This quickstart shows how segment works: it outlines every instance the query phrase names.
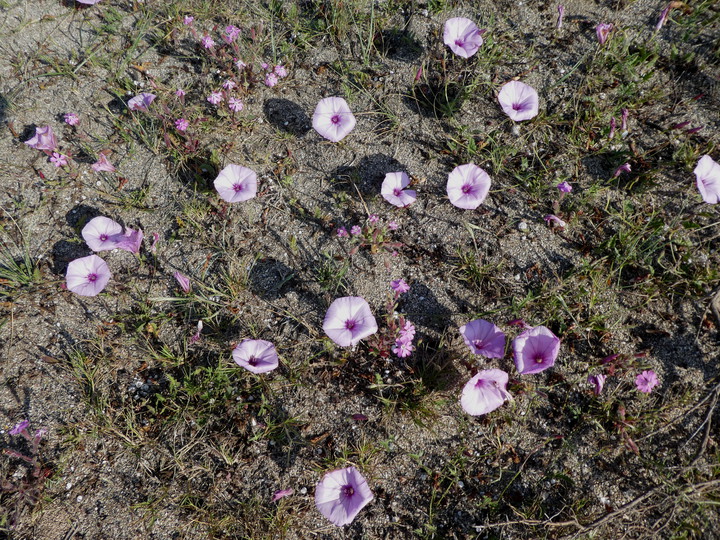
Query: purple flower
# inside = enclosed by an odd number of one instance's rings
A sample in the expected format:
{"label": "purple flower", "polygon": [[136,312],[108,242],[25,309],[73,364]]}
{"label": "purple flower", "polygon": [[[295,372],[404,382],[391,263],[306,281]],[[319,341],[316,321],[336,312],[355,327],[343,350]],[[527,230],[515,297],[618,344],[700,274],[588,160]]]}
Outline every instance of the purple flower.
{"label": "purple flower", "polygon": [[339,142],[352,131],[356,124],[355,118],[346,102],[343,98],[335,97],[328,97],[319,102],[314,112],[312,122],[313,128],[322,136],[333,142]]}
{"label": "purple flower", "polygon": [[36,127],[34,136],[23,143],[35,149],[45,151],[51,151],[57,148],[57,142],[51,126],[44,126],[42,127]]}
{"label": "purple flower", "polygon": [[270,342],[263,340],[246,340],[235,347],[232,353],[234,361],[240,366],[256,374],[266,373],[273,370],[278,367],[278,356],[274,345]]}
{"label": "purple flower", "polygon": [[450,202],[455,206],[463,209],[472,210],[476,209],[485,199],[490,189],[491,181],[487,173],[482,169],[471,163],[457,166],[449,175],[446,189]]}
{"label": "purple flower", "polygon": [[406,207],[416,201],[416,191],[412,190],[403,190],[409,185],[410,180],[406,172],[392,172],[386,174],[381,187],[381,194],[386,201],[398,207]]}
{"label": "purple flower", "polygon": [[241,71],[247,66],[247,64],[241,60],[237,59],[236,61],[235,59],[235,64],[238,70]]}
{"label": "purple flower", "polygon": [[99,172],[105,171],[106,172],[113,172],[117,169],[109,162],[104,153],[99,153],[98,159],[95,163],[90,166],[94,171]]}
{"label": "purple flower", "polygon": [[147,112],[150,105],[155,99],[156,95],[149,93],[142,93],[128,100],[128,108],[131,110]]}
{"label": "purple flower", "polygon": [[362,233],[362,229],[359,225],[355,225],[351,227],[350,234],[354,236],[358,235]]}
{"label": "purple flower", "polygon": [[626,163],[618,167],[614,173],[614,178],[618,177],[623,172],[627,172],[627,173],[631,172],[631,167],[629,163]]}
{"label": "purple flower", "polygon": [[370,214],[368,218],[368,222],[372,224],[376,224],[379,220],[379,216],[376,214]]}
{"label": "purple flower", "polygon": [[233,25],[230,25],[225,28],[225,40],[227,43],[231,43],[237,38],[241,31],[239,28]]}
{"label": "purple flower", "polygon": [[602,374],[596,375],[589,375],[587,381],[589,383],[594,385],[593,391],[595,395],[599,395],[602,391],[606,379],[606,375]]}
{"label": "purple flower", "polygon": [[483,42],[482,35],[484,31],[479,30],[475,23],[466,18],[459,17],[449,19],[445,22],[443,39],[445,44],[456,54],[464,58],[469,58],[475,54]]}
{"label": "purple flower", "polygon": [[348,232],[346,228],[344,227],[339,227],[336,233],[338,237],[346,237],[348,236]]}
{"label": "purple flower", "polygon": [[183,131],[183,132],[187,130],[189,126],[189,121],[184,118],[180,118],[175,121],[175,126],[179,131]]}
{"label": "purple flower", "polygon": [[72,126],[79,124],[79,117],[74,113],[66,113],[63,118],[64,118],[65,123]]}
{"label": "purple flower", "polygon": [[183,20],[184,25],[190,25],[194,21],[194,17],[192,16],[186,15]]}
{"label": "purple flower", "polygon": [[100,2],[100,0],[76,0],[80,3],[87,5],[94,5]]}
{"label": "purple flower", "polygon": [[560,339],[555,336],[549,329],[544,326],[538,326],[527,330],[522,333],[513,340],[512,345],[513,355],[516,367],[519,373],[524,374],[532,374],[541,372],[553,366],[558,355],[560,344]]}
{"label": "purple flower", "polygon": [[272,502],[275,502],[285,497],[293,494],[295,490],[291,489],[287,489],[283,490],[277,490],[274,494],[272,498]]}
{"label": "purple flower", "polygon": [[316,487],[315,492],[315,503],[320,513],[338,527],[351,523],[363,507],[367,505],[374,497],[365,479],[356,468],[351,466],[346,468],[333,471],[326,474]]}
{"label": "purple flower", "polygon": [[330,339],[342,347],[355,346],[360,340],[373,334],[379,329],[367,302],[361,297],[341,297],[332,302],[328,309],[323,322],[323,329]]}
{"label": "purple flower", "polygon": [[182,89],[178,88],[174,93],[178,98],[181,98],[185,96],[186,94],[186,92]]}
{"label": "purple flower", "polygon": [[623,132],[627,130],[627,121],[629,114],[629,112],[627,108],[623,108],[622,110],[621,123],[621,130],[623,130]]}
{"label": "purple flower", "polygon": [[176,280],[182,289],[184,293],[189,293],[191,288],[191,283],[189,277],[183,274],[176,270],[173,275]]}
{"label": "purple flower", "polygon": [[51,157],[50,158],[50,162],[52,162],[55,167],[57,167],[66,166],[68,162],[67,161],[67,156],[64,155],[57,152],[53,152]]}
{"label": "purple flower", "polygon": [[709,204],[717,204],[720,200],[720,165],[716,162],[708,155],[704,155],[699,161],[694,171],[697,187],[704,201]]}
{"label": "purple flower", "polygon": [[244,109],[244,105],[242,101],[241,100],[237,98],[232,97],[228,99],[228,108],[234,112],[239,112],[243,110]]}
{"label": "purple flower", "polygon": [[488,358],[502,358],[505,353],[505,346],[506,338],[504,333],[495,325],[483,319],[476,319],[460,327],[459,331],[465,343],[470,349],[473,354],[487,357]]}
{"label": "purple flower", "polygon": [[97,252],[114,249],[116,248],[116,241],[123,233],[123,227],[118,223],[111,219],[106,217],[98,216],[89,221],[82,230],[81,234],[90,249]]}
{"label": "purple flower", "polygon": [[659,19],[655,27],[655,30],[658,31],[662,28],[666,21],[668,17],[670,11],[672,7],[672,4],[668,4],[666,8],[661,12]]}
{"label": "purple flower", "polygon": [[155,253],[156,249],[156,245],[159,239],[159,233],[155,232],[151,234],[153,240],[149,249],[150,252]]}
{"label": "purple flower", "polygon": [[271,72],[266,75],[266,76],[264,81],[265,85],[272,88],[273,87],[278,84],[279,80],[277,75],[275,73]]}
{"label": "purple flower", "polygon": [[609,140],[613,139],[616,129],[616,121],[615,117],[611,117],[610,125],[610,129],[608,137]]}
{"label": "purple flower", "polygon": [[556,27],[559,31],[562,28],[565,9],[563,5],[558,5],[557,9],[558,11],[558,18],[557,20]]}
{"label": "purple flower", "polygon": [[651,393],[654,387],[656,387],[659,383],[656,373],[652,370],[646,370],[636,376],[635,382],[637,390],[644,393]]}
{"label": "purple flower", "polygon": [[392,347],[392,352],[400,358],[404,358],[411,355],[414,347],[410,341],[401,340],[397,339],[394,347]]}
{"label": "purple flower", "polygon": [[201,334],[203,327],[203,321],[199,320],[197,324],[196,330],[195,334],[192,335],[189,340],[189,344],[192,345],[198,342],[201,338]]}
{"label": "purple flower", "polygon": [[398,229],[399,227],[398,223],[394,221],[390,221],[388,224],[388,229],[394,231]]}
{"label": "purple flower", "polygon": [[111,273],[106,263],[99,257],[95,255],[85,257],[73,260],[69,263],[66,274],[66,283],[69,290],[81,296],[96,296],[105,288],[111,277]]}
{"label": "purple flower", "polygon": [[234,89],[237,85],[234,80],[228,79],[224,81],[222,85],[224,89],[229,90],[230,90]]}
{"label": "purple flower", "polygon": [[214,41],[209,35],[206,35],[201,38],[201,43],[204,48],[209,49],[210,49],[215,46],[216,43]]}
{"label": "purple flower", "polygon": [[511,81],[502,86],[498,95],[498,100],[504,112],[514,121],[521,121],[528,120],[536,116],[539,110],[539,100],[538,95],[534,88],[526,84],[519,81]]}
{"label": "purple flower", "polygon": [[609,23],[601,23],[596,26],[596,32],[597,38],[600,44],[600,45],[604,45],[607,40],[609,35],[613,28],[613,24]]}
{"label": "purple flower", "polygon": [[562,219],[555,215],[547,215],[543,218],[548,224],[554,227],[563,228],[565,228],[567,224]]}
{"label": "purple flower", "polygon": [[402,279],[392,280],[390,285],[393,291],[398,294],[402,294],[410,290],[410,286]]}
{"label": "purple flower", "polygon": [[283,78],[287,76],[287,71],[285,67],[281,64],[274,66],[274,72],[278,77]]}
{"label": "purple flower", "polygon": [[512,399],[511,395],[507,392],[508,374],[502,370],[496,369],[490,369],[481,371],[468,381],[463,389],[461,397],[461,406],[467,413],[473,416],[477,416],[486,414],[498,408],[508,399]]}
{"label": "purple flower", "polygon": [[222,101],[223,101],[223,96],[221,92],[212,92],[206,99],[207,99],[207,101],[214,105],[216,105]]}
{"label": "purple flower", "polygon": [[571,185],[567,181],[563,181],[557,185],[557,189],[561,192],[564,193],[568,193],[572,192],[573,189]]}
{"label": "purple flower", "polygon": [[257,176],[255,172],[248,168],[234,164],[230,164],[225,167],[214,181],[214,186],[223,200],[232,203],[248,200],[256,196],[257,188]]}
{"label": "purple flower", "polygon": [[144,235],[142,229],[134,230],[128,227],[123,234],[116,237],[115,242],[115,248],[131,252],[135,254],[139,253]]}
{"label": "purple flower", "polygon": [[29,425],[30,422],[27,420],[23,420],[7,432],[11,435],[18,435],[22,433]]}

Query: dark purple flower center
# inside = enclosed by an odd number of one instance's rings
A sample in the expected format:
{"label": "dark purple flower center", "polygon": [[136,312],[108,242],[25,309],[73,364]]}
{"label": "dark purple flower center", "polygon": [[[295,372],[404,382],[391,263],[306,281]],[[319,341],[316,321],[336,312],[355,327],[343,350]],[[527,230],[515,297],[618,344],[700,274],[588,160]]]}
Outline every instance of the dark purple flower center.
{"label": "dark purple flower center", "polygon": [[101,241],[105,241],[108,240],[108,235],[103,233],[104,234],[101,234],[99,238]]}
{"label": "dark purple flower center", "polygon": [[484,346],[485,345],[482,340],[474,340],[470,343],[478,350],[481,350]]}
{"label": "dark purple flower center", "polygon": [[352,331],[353,329],[356,325],[356,321],[352,320],[347,320],[345,324],[345,328]]}
{"label": "dark purple flower center", "polygon": [[336,114],[331,117],[331,122],[334,124],[339,124],[341,120],[341,119],[340,115]]}
{"label": "dark purple flower center", "polygon": [[461,190],[464,194],[468,194],[472,192],[473,190],[473,186],[469,184],[464,184],[461,189]]}
{"label": "dark purple flower center", "polygon": [[538,354],[533,359],[535,362],[539,364],[544,362],[545,358],[542,355]]}
{"label": "dark purple flower center", "polygon": [[461,39],[456,39],[455,41],[455,45],[459,47],[463,47],[464,45],[464,41]]}
{"label": "dark purple flower center", "polygon": [[239,183],[237,183],[232,186],[235,192],[239,192],[243,190],[243,185]]}
{"label": "dark purple flower center", "polygon": [[403,191],[399,188],[394,188],[393,190],[393,194],[396,196],[400,196],[400,195],[402,192]]}
{"label": "dark purple flower center", "polygon": [[259,361],[255,356],[251,356],[247,361],[249,365],[254,366],[256,366],[257,365]]}
{"label": "dark purple flower center", "polygon": [[520,103],[513,103],[512,105],[512,109],[516,111],[518,111],[523,110],[524,106]]}
{"label": "dark purple flower center", "polygon": [[94,282],[98,279],[98,275],[94,273],[89,273],[91,274],[88,274],[87,278],[89,282]]}
{"label": "dark purple flower center", "polygon": [[353,495],[355,491],[353,487],[353,486],[348,484],[348,485],[343,486],[341,489],[341,493],[347,497],[349,497]]}

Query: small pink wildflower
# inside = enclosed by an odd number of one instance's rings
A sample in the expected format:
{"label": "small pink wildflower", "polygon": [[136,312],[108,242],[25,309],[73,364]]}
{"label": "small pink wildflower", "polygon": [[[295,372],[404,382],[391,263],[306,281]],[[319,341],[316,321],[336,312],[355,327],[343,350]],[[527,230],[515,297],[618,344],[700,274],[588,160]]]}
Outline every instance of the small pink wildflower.
{"label": "small pink wildflower", "polygon": [[224,38],[227,43],[232,43],[237,38],[241,31],[239,28],[233,25],[230,25],[225,28],[225,34]]}
{"label": "small pink wildflower", "polygon": [[188,26],[192,24],[194,20],[194,17],[192,16],[186,15],[183,20],[184,25]]}
{"label": "small pink wildflower", "polygon": [[51,158],[50,156],[50,161],[52,162],[54,166],[59,168],[60,167],[65,166],[68,164],[67,160],[67,156],[64,155],[57,152],[53,152]]}
{"label": "small pink wildflower", "polygon": [[606,375],[599,374],[597,375],[589,375],[587,381],[589,383],[594,385],[593,393],[598,396],[602,391],[606,379]]}
{"label": "small pink wildflower", "polygon": [[563,181],[556,186],[559,191],[563,193],[568,193],[572,192],[572,186],[567,181]]}
{"label": "small pink wildflower", "polygon": [[379,220],[379,216],[376,214],[371,214],[368,218],[368,222],[372,224],[374,224],[378,222]]}
{"label": "small pink wildflower", "polygon": [[631,167],[629,163],[625,163],[616,169],[616,170],[613,177],[616,178],[622,174],[622,172],[625,172],[630,173],[631,171]]}
{"label": "small pink wildflower", "polygon": [[558,17],[556,25],[556,27],[559,31],[562,28],[563,24],[563,20],[565,12],[565,9],[563,5],[559,5],[557,9],[558,11]]}
{"label": "small pink wildflower", "polygon": [[609,23],[602,23],[597,25],[596,29],[596,33],[598,41],[599,41],[600,45],[604,45],[607,40],[609,35],[613,28],[613,24]]}
{"label": "small pink wildflower", "polygon": [[64,121],[69,125],[74,126],[78,124],[80,120],[76,113],[66,113],[64,116]]}
{"label": "small pink wildflower", "polygon": [[205,49],[210,49],[215,46],[216,43],[214,41],[209,35],[205,35],[201,39],[201,43]]}
{"label": "small pink wildflower", "polygon": [[223,88],[227,90],[231,90],[235,88],[236,84],[233,80],[229,79],[228,79],[223,82]]}
{"label": "small pink wildflower", "polygon": [[616,129],[616,121],[615,117],[611,117],[610,126],[610,131],[608,137],[608,139],[613,139]]}
{"label": "small pink wildflower", "polygon": [[189,344],[192,345],[196,343],[200,340],[203,327],[203,321],[199,320],[197,324],[197,329],[195,334],[191,336],[189,340]]}
{"label": "small pink wildflower", "polygon": [[279,500],[284,497],[292,495],[295,491],[292,489],[285,489],[283,490],[277,490],[274,494],[272,498],[272,502],[275,502]]}
{"label": "small pink wildflower", "polygon": [[243,110],[244,106],[243,102],[239,99],[234,97],[232,97],[228,99],[228,108],[234,112],[239,112]]}
{"label": "small pink wildflower", "polygon": [[214,105],[216,105],[220,103],[223,99],[222,93],[218,92],[213,92],[207,97],[207,101]]}
{"label": "small pink wildflower", "polygon": [[390,285],[393,290],[398,294],[402,294],[410,290],[410,286],[402,279],[392,280]]}
{"label": "small pink wildflower", "polygon": [[279,78],[283,78],[287,76],[287,71],[285,67],[281,64],[275,66],[274,71],[274,72]]}
{"label": "small pink wildflower", "polygon": [[655,30],[658,31],[662,28],[666,21],[668,17],[670,11],[672,7],[672,3],[669,3],[666,8],[662,10],[658,21],[655,27]]}
{"label": "small pink wildflower", "polygon": [[339,227],[337,230],[337,236],[342,238],[343,237],[348,237],[348,232],[346,228],[344,227]]}
{"label": "small pink wildflower", "polygon": [[182,289],[184,293],[189,293],[191,289],[191,283],[189,277],[185,275],[178,271],[177,271],[172,275],[176,280]]}
{"label": "small pink wildflower", "polygon": [[264,82],[266,86],[271,87],[271,88],[278,84],[279,79],[277,75],[271,72],[266,75],[265,80]]}
{"label": "small pink wildflower", "polygon": [[360,226],[356,225],[355,225],[351,227],[350,234],[354,236],[358,235],[362,233],[362,230]]}
{"label": "small pink wildflower", "polygon": [[183,89],[179,88],[173,93],[178,97],[181,98],[185,96],[186,94],[186,93]]}
{"label": "small pink wildflower", "polygon": [[183,131],[183,132],[187,130],[189,126],[189,121],[184,118],[180,118],[175,121],[175,126],[179,131]]}
{"label": "small pink wildflower", "polygon": [[654,388],[659,384],[656,374],[653,370],[646,370],[636,376],[635,382],[637,390],[644,393],[651,393]]}
{"label": "small pink wildflower", "polygon": [[246,63],[239,59],[235,60],[235,65],[239,71],[242,71],[247,65]]}
{"label": "small pink wildflower", "polygon": [[113,172],[117,169],[109,162],[105,154],[100,153],[97,161],[93,164],[91,166],[92,169],[97,172]]}
{"label": "small pink wildflower", "polygon": [[394,221],[390,221],[388,224],[388,229],[394,231],[398,229],[399,227],[398,223]]}
{"label": "small pink wildflower", "polygon": [[555,215],[547,215],[543,218],[547,223],[553,227],[564,228],[565,228],[567,224],[562,219]]}

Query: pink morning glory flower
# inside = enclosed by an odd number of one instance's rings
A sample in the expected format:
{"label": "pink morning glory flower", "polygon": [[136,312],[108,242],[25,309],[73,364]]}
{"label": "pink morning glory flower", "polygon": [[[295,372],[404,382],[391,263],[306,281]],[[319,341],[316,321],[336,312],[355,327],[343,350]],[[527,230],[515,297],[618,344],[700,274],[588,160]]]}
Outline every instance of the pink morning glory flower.
{"label": "pink morning glory flower", "polygon": [[244,109],[244,105],[242,101],[241,100],[237,98],[232,97],[228,99],[228,108],[234,112],[239,112],[243,110]]}
{"label": "pink morning glory flower", "polygon": [[409,176],[404,172],[391,172],[386,174],[381,187],[381,194],[385,200],[391,204],[401,208],[411,205],[416,199],[416,191],[403,189],[409,185],[410,181]]}
{"label": "pink morning glory flower", "polygon": [[50,162],[52,162],[55,167],[57,167],[66,166],[68,162],[67,161],[67,156],[64,155],[57,152],[53,152],[51,157],[50,158]]}
{"label": "pink morning glory flower", "polygon": [[341,297],[332,302],[326,313],[323,324],[323,329],[330,339],[342,347],[355,346],[360,340],[377,332],[378,326],[367,302],[361,297]]}
{"label": "pink morning glory flower", "polygon": [[278,356],[274,345],[270,342],[263,340],[253,340],[247,339],[236,346],[232,353],[234,361],[240,366],[256,374],[266,373],[271,371],[278,367]]}
{"label": "pink morning glory flower", "polygon": [[221,92],[212,92],[206,99],[207,99],[207,101],[214,105],[216,105],[222,101],[223,101],[223,96]]}
{"label": "pink morning glory flower", "polygon": [[601,23],[596,26],[596,32],[597,38],[600,44],[600,45],[604,45],[607,40],[609,35],[613,28],[613,24],[609,23]]}
{"label": "pink morning glory flower", "polygon": [[556,186],[559,191],[563,193],[568,193],[572,192],[572,186],[567,181],[563,181]]}
{"label": "pink morning glory flower", "polygon": [[528,120],[534,117],[538,114],[539,106],[539,100],[538,95],[534,88],[526,84],[519,81],[511,81],[503,85],[498,95],[498,100],[504,112],[514,121],[521,121]]}
{"label": "pink morning glory flower", "polygon": [[57,142],[51,126],[44,126],[42,127],[36,127],[34,136],[23,143],[35,149],[45,151],[51,151],[57,148]]}
{"label": "pink morning glory flower", "polygon": [[343,238],[341,237],[346,237],[348,236],[348,232],[346,228],[344,227],[339,227],[336,233],[338,237]]}
{"label": "pink morning glory flower", "polygon": [[265,85],[272,88],[273,87],[278,84],[279,80],[277,75],[275,73],[271,72],[266,75],[266,76],[264,81]]}
{"label": "pink morning glory flower", "polygon": [[565,9],[563,5],[558,5],[557,9],[558,11],[558,18],[557,20],[556,27],[559,31],[562,28],[563,24],[563,20],[565,12]]}
{"label": "pink morning glory flower", "polygon": [[104,153],[100,153],[96,162],[91,165],[91,167],[94,171],[99,172],[105,171],[106,172],[113,172],[117,169],[109,162]]}
{"label": "pink morning glory flower", "polygon": [[390,285],[393,291],[398,294],[402,294],[410,290],[410,287],[403,279],[391,280]]}
{"label": "pink morning glory flower", "polygon": [[555,215],[547,215],[543,218],[547,223],[553,227],[564,228],[567,226],[566,221],[565,223],[562,219]]}
{"label": "pink morning glory flower", "polygon": [[461,406],[467,413],[473,416],[477,416],[486,414],[498,408],[507,400],[512,398],[506,389],[509,377],[507,373],[498,369],[491,369],[481,371],[468,381],[463,389],[461,397]]}
{"label": "pink morning glory flower", "polygon": [[185,131],[187,130],[189,126],[189,121],[184,118],[180,118],[175,121],[175,127],[180,131]]}
{"label": "pink morning glory flower", "polygon": [[475,23],[468,19],[460,17],[448,19],[445,23],[443,38],[446,45],[456,54],[464,58],[469,58],[475,54],[483,42],[482,35],[484,31],[479,30]]}
{"label": "pink morning glory flower", "polygon": [[353,466],[333,471],[326,474],[316,487],[315,492],[315,503],[320,513],[338,527],[351,523],[363,507],[367,505],[374,497],[365,479],[357,469]]}
{"label": "pink morning glory flower", "polygon": [[82,230],[81,233],[89,248],[96,252],[115,249],[121,249],[135,253],[138,253],[143,238],[143,234],[141,230],[136,231],[128,227],[123,233],[123,227],[118,223],[106,217],[98,216],[89,221]]}
{"label": "pink morning glory flower", "polygon": [[704,201],[709,204],[717,204],[720,200],[720,165],[716,162],[708,155],[704,155],[699,161],[694,171],[697,187]]}
{"label": "pink morning glory flower", "polygon": [[256,196],[257,188],[257,176],[255,172],[248,168],[234,164],[230,164],[225,167],[214,181],[214,186],[223,200],[232,203],[244,201],[248,200]]}
{"label": "pink morning glory flower", "polygon": [[328,97],[319,102],[314,112],[312,122],[313,128],[322,136],[333,142],[339,142],[352,131],[356,124],[355,118],[345,100],[339,97]]}
{"label": "pink morning glory flower", "polygon": [[623,171],[628,173],[631,172],[631,167],[629,163],[625,163],[617,168],[613,176],[615,178],[621,175]]}
{"label": "pink morning glory flower", "polygon": [[495,325],[483,319],[476,319],[460,327],[459,331],[465,343],[470,349],[473,354],[483,356],[489,358],[502,358],[505,353],[505,346],[506,338],[504,333]]}
{"label": "pink morning glory flower", "polygon": [[589,375],[587,381],[589,383],[594,385],[593,391],[595,395],[599,395],[602,391],[606,379],[606,375],[602,374],[596,375]]}
{"label": "pink morning glory flower", "polygon": [[559,352],[560,344],[560,339],[555,336],[549,329],[544,326],[537,326],[523,332],[513,340],[512,346],[514,361],[518,372],[522,374],[532,374],[541,372],[553,366]]}
{"label": "pink morning glory flower", "polygon": [[355,225],[351,227],[350,234],[354,236],[356,236],[362,233],[362,229],[359,225]]}
{"label": "pink morning glory flower", "polygon": [[204,48],[209,49],[210,49],[215,46],[216,43],[214,41],[209,35],[206,35],[201,38],[201,43]]}
{"label": "pink morning glory flower", "polygon": [[666,21],[668,17],[670,11],[672,7],[672,3],[669,3],[666,8],[662,10],[658,21],[655,27],[655,30],[658,31],[662,28]]}
{"label": "pink morning glory flower", "polygon": [[636,376],[635,382],[637,390],[644,393],[651,393],[654,388],[659,384],[656,373],[652,370],[646,370]]}
{"label": "pink morning glory flower", "polygon": [[105,288],[111,277],[111,273],[105,261],[96,255],[91,255],[86,257],[73,260],[69,263],[66,274],[66,283],[69,290],[81,296],[96,296]]}
{"label": "pink morning glory flower", "polygon": [[471,163],[458,166],[448,175],[447,192],[450,202],[455,206],[463,209],[472,210],[476,209],[485,199],[489,191],[491,183],[489,175],[482,169]]}
{"label": "pink morning glory flower", "polygon": [[191,288],[190,278],[177,270],[173,275],[176,280],[182,289],[184,293],[189,293]]}
{"label": "pink morning glory flower", "polygon": [[276,490],[272,498],[272,502],[275,502],[287,496],[289,496],[293,494],[294,493],[294,489],[286,489],[282,490]]}
{"label": "pink morning glory flower", "polygon": [[128,101],[128,108],[131,110],[138,111],[147,112],[150,105],[156,97],[156,95],[149,93],[141,93]]}
{"label": "pink morning glory flower", "polygon": [[280,65],[276,65],[274,68],[274,72],[278,77],[283,78],[287,76],[287,71],[285,67],[281,64]]}
{"label": "pink morning glory flower", "polygon": [[69,125],[74,126],[78,124],[79,122],[79,117],[74,113],[66,113],[63,118],[64,118],[65,123]]}

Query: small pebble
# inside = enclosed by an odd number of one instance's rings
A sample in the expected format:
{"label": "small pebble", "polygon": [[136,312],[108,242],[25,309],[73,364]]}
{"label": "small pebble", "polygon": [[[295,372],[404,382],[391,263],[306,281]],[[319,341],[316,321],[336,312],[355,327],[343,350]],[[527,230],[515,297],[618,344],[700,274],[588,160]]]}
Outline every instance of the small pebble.
{"label": "small pebble", "polygon": [[526,231],[528,229],[528,225],[526,222],[522,221],[517,225],[518,230],[522,231]]}

